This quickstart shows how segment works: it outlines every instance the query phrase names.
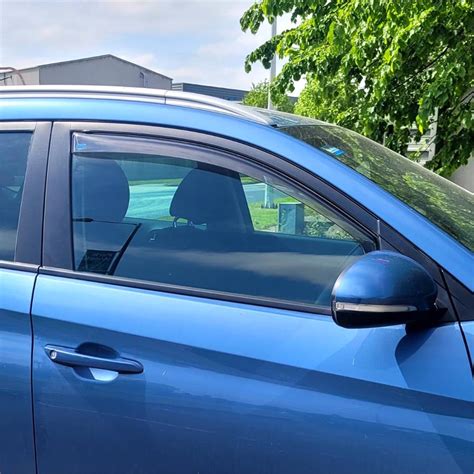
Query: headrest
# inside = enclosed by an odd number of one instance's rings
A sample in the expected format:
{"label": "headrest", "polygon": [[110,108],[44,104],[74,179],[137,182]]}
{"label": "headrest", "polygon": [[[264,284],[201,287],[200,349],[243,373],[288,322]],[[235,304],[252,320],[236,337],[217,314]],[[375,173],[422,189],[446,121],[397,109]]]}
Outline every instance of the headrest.
{"label": "headrest", "polygon": [[95,221],[110,222],[121,222],[128,210],[130,194],[127,177],[116,161],[109,159],[101,159],[75,156],[73,163],[73,195],[72,200],[73,218],[89,218]]}
{"label": "headrest", "polygon": [[187,174],[178,187],[175,193],[170,206],[170,215],[177,218],[183,218],[195,224],[214,224],[233,223],[237,225],[242,223],[242,216],[240,212],[240,204],[238,200],[239,186],[242,193],[242,186],[238,173],[213,166],[200,164],[200,168],[195,168]]}

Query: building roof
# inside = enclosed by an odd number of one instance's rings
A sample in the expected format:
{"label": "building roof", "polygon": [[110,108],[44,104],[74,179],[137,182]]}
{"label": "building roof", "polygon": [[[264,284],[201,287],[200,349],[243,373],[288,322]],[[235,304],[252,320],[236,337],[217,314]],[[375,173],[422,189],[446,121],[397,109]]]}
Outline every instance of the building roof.
{"label": "building roof", "polygon": [[166,79],[172,80],[172,78],[163,74],[157,72],[132,62],[111,54],[105,54],[101,55],[64,61],[49,63],[42,64],[26,68],[19,69],[20,72],[27,71],[35,69],[67,64],[83,62],[104,59],[110,58],[139,68],[150,73],[157,75]]}
{"label": "building roof", "polygon": [[234,96],[238,96],[243,98],[249,91],[240,89],[224,87],[201,84],[186,82],[174,82],[172,85],[172,90],[180,90],[184,92],[191,92],[198,93],[215,96],[216,97],[222,97],[223,94],[228,94]]}

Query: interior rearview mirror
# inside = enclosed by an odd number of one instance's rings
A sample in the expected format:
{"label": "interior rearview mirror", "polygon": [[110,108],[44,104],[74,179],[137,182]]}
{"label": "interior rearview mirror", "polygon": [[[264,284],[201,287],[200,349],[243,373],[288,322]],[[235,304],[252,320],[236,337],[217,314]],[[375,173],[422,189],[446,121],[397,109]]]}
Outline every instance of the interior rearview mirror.
{"label": "interior rearview mirror", "polygon": [[340,274],[333,288],[332,297],[332,313],[334,321],[340,326],[348,328],[361,328],[374,327],[430,321],[440,315],[435,303],[437,298],[437,285],[427,271],[419,264],[410,258],[394,252],[384,251],[375,251],[362,256]]}

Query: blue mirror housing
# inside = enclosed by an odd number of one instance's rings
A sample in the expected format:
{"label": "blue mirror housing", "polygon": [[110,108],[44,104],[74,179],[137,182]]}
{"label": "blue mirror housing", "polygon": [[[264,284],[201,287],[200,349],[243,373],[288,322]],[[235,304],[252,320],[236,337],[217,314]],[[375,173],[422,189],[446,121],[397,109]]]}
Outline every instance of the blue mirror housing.
{"label": "blue mirror housing", "polygon": [[417,322],[427,322],[435,318],[437,314],[436,302],[437,296],[437,286],[433,279],[423,267],[412,259],[395,252],[385,251],[375,251],[362,256],[342,272],[334,285],[332,295],[332,315],[334,320],[338,325],[348,328],[376,327]]}

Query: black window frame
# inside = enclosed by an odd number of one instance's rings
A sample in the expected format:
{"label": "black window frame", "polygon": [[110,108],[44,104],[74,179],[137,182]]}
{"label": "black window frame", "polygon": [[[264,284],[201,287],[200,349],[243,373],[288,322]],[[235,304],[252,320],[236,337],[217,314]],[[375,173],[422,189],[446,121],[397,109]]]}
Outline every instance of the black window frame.
{"label": "black window frame", "polygon": [[0,133],[17,132],[23,132],[32,134],[28,155],[18,226],[14,261],[0,260],[0,268],[36,272],[42,262],[43,215],[46,189],[46,178],[48,155],[52,126],[52,122],[42,121],[5,121],[0,123]]}
{"label": "black window frame", "polygon": [[99,122],[61,122],[53,123],[48,168],[48,174],[44,220],[43,265],[39,272],[46,274],[139,288],[243,303],[330,315],[330,308],[301,303],[220,292],[120,277],[74,271],[71,207],[71,172],[72,134],[77,133],[103,134],[121,136],[125,135],[158,140],[173,146],[186,145],[195,147],[201,153],[211,154],[223,160],[239,160],[249,167],[256,167],[289,182],[310,198],[321,201],[349,221],[358,228],[378,246],[377,231],[378,227],[377,220],[368,212],[332,186],[286,159],[256,148],[250,145],[219,136],[193,131],[149,125]]}
{"label": "black window frame", "polygon": [[286,158],[258,148],[251,144],[214,134],[191,130],[133,123],[123,123],[76,121],[58,121],[53,124],[48,169],[48,177],[45,208],[43,252],[43,265],[39,273],[50,275],[121,286],[263,306],[331,316],[331,309],[327,307],[260,297],[254,297],[127,278],[74,271],[71,207],[71,146],[73,133],[82,133],[135,136],[192,145],[208,152],[220,152],[231,158],[243,159],[250,166],[258,167],[288,182],[291,176],[291,184],[312,199],[320,200],[347,219],[373,240],[378,249],[394,250],[413,258],[425,267],[439,285],[442,304],[448,308],[445,316],[435,324],[451,323],[458,320],[452,305],[444,276],[437,264],[387,224],[336,187]]}

